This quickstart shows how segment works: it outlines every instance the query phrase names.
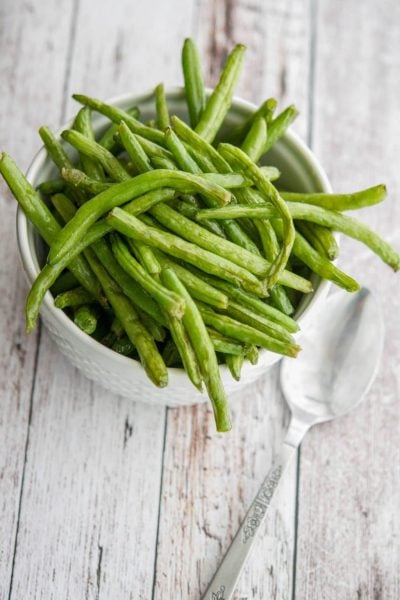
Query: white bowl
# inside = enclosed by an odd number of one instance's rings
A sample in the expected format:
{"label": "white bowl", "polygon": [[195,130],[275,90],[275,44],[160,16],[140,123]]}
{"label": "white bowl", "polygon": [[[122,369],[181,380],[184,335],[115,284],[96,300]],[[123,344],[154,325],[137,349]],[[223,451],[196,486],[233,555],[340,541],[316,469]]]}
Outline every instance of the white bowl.
{"label": "white bowl", "polygon": [[[80,330],[62,311],[54,306],[52,294],[47,292],[41,310],[41,317],[52,338],[71,363],[88,377],[96,381],[113,392],[147,403],[171,406],[190,405],[206,401],[208,395],[199,393],[191,384],[182,369],[169,368],[169,383],[167,388],[159,389],[150,382],[139,362],[121,355],[102,345]],[[324,171],[316,158],[296,134],[290,131],[280,140],[268,154],[268,163],[278,166],[282,173],[281,182],[289,189],[307,192],[331,192],[331,187]],[[17,219],[17,237],[23,266],[30,286],[38,274],[44,259],[41,243],[31,224],[27,220],[22,210],[18,208]],[[223,383],[228,394],[238,391],[257,379],[281,359],[278,355],[262,349],[257,366],[245,361],[240,382],[234,381],[225,365],[220,366]],[[297,319],[303,330],[327,295],[330,283],[314,278],[314,292],[304,297],[297,311]],[[57,176],[56,170],[43,147],[34,158],[27,172],[27,178],[34,187],[45,180]],[[109,102],[124,109],[136,105],[140,107],[142,118],[146,120],[154,116],[154,100],[152,91],[141,95],[129,94],[112,98]],[[186,120],[187,114],[183,88],[173,88],[166,93],[170,112]],[[254,105],[236,98],[229,114],[228,125],[239,123],[255,109]],[[96,133],[101,132],[109,122],[99,114],[93,112],[93,125]],[[70,127],[69,122],[59,130]]]}

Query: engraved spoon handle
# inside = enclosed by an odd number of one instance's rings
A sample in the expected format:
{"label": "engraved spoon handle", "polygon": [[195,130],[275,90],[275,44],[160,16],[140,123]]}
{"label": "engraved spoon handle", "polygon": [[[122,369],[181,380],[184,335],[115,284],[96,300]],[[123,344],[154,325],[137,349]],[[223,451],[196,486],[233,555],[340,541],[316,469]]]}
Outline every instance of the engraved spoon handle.
{"label": "engraved spoon handle", "polygon": [[296,453],[298,443],[292,445],[284,443],[280,452],[277,456],[249,509],[244,520],[205,593],[201,600],[227,600],[231,599],[240,575],[249,555],[261,526],[265,520],[267,510],[276,489],[285,471]]}

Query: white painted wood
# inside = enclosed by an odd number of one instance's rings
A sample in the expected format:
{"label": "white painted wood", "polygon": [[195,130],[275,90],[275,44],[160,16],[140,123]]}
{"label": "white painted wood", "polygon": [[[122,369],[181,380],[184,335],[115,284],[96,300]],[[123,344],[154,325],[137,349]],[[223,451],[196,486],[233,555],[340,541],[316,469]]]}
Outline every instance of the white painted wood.
{"label": "white painted wood", "polygon": [[[67,365],[44,332],[40,348],[25,471],[24,466],[36,340],[24,338],[22,309],[25,290],[17,258],[12,199],[0,189],[7,202],[0,223],[2,260],[0,268],[0,287],[3,300],[0,315],[1,346],[0,483],[0,598],[8,597],[22,477],[24,481],[11,600],[75,598],[133,599],[196,598],[204,590],[282,440],[288,417],[278,391],[277,370],[232,403],[236,427],[229,436],[215,436],[212,416],[207,406],[168,411],[163,472],[162,463],[165,410],[134,404],[100,390]],[[256,102],[273,95],[298,105],[302,114],[295,127],[306,138],[308,129],[311,37],[309,11],[315,14],[316,1],[211,0],[137,3],[126,0],[110,3],[85,0],[31,3],[4,1],[0,9],[0,74],[7,87],[0,97],[0,135],[3,145],[24,167],[40,143],[35,131],[43,121],[55,126],[76,108],[70,99],[63,104],[63,92],[81,91],[105,97],[131,89],[181,82],[179,51],[183,37],[195,31],[206,57],[207,82],[215,82],[217,70],[232,43],[242,41],[249,46],[247,67],[237,93]],[[397,316],[398,278],[359,244],[343,242],[343,265],[383,297],[388,335],[384,363],[366,405],[355,415],[312,432],[302,449],[299,535],[297,557],[296,598],[400,598],[398,539],[400,488],[398,374],[400,327]],[[399,8],[394,1],[331,3],[320,0],[317,13],[316,64],[313,129],[314,145],[337,189],[351,189],[385,179],[393,191],[391,202],[365,211],[365,219],[399,244],[394,224],[400,218],[395,197],[399,190],[396,162],[400,137],[398,113]],[[294,469],[286,482],[239,587],[236,598],[291,598],[296,478]],[[157,536],[160,484],[162,503]]]}
{"label": "white painted wood", "polygon": [[151,594],[163,436],[165,410],[156,409],[113,396],[102,390],[65,364],[65,360],[46,335],[40,351],[21,515],[12,598],[108,598],[149,598]]}
{"label": "white painted wood", "polygon": [[[40,351],[32,412],[32,419],[22,500],[12,599],[33,598],[150,598],[152,593],[164,433],[165,409],[149,407],[118,398],[94,386],[69,366],[44,333]],[[69,66],[63,61],[63,71],[66,75],[64,86],[68,94],[83,90],[106,97],[135,87],[139,91],[168,77],[173,84],[180,78],[179,50],[184,29],[190,27],[191,3],[181,3],[177,30],[167,27],[167,12],[162,1],[146,8],[127,1],[112,5],[83,0],[74,7],[74,20],[70,31]],[[155,9],[162,19],[153,27],[149,27]],[[69,113],[78,107],[70,101],[64,105]],[[51,124],[58,125],[61,119],[58,115]]]}
{"label": "white painted wood", "polygon": [[220,69],[228,53],[235,43],[245,43],[247,47],[245,66],[235,93],[239,96],[255,103],[260,103],[271,96],[278,99],[282,108],[289,104],[295,103],[301,113],[294,125],[294,129],[306,139],[308,128],[308,108],[310,31],[309,2],[304,0],[286,0],[278,2],[255,0],[230,0],[224,3],[217,0],[202,0],[199,4],[199,14],[195,21],[195,34],[198,39],[202,55],[209,57],[206,66],[207,81],[213,85],[218,80]]}
{"label": "white painted wood", "polygon": [[[267,471],[284,435],[287,415],[279,390],[278,371],[274,370],[270,377],[249,388],[238,399],[232,399],[234,414],[234,428],[228,436],[216,436],[210,409],[203,407],[181,411],[169,411],[168,418],[159,537],[158,541],[156,598],[197,598],[205,589]],[[209,0],[200,3],[195,30],[204,59],[205,72],[209,85],[216,82],[221,64],[234,43],[241,42],[249,46],[244,71],[237,93],[256,102],[273,95],[287,103],[287,97],[299,100],[303,110],[301,131],[307,121],[307,78],[298,77],[299,71],[307,73],[309,46],[306,5],[300,2],[283,2],[278,7],[272,2],[216,2]],[[242,577],[235,598],[289,598],[291,593],[296,491],[296,465],[293,464],[270,512],[264,535],[260,537],[251,560]],[[281,57],[271,65],[259,59],[268,55]],[[296,32],[295,41],[290,37]]]}
{"label": "white painted wood", "polygon": [[[182,85],[183,81],[180,64],[180,50],[183,39],[188,35],[193,17],[194,0],[176,0],[172,3],[155,0],[148,2],[134,2],[127,0],[116,2],[98,2],[94,0],[80,0],[76,33],[76,42],[73,53],[68,94],[78,91],[107,98],[124,92],[134,92],[139,94],[145,90],[154,88],[161,80],[167,86]],[[78,106],[74,101],[68,100],[68,113],[75,111]]]}
{"label": "white painted wood", "polygon": [[[232,399],[234,427],[229,435],[216,435],[211,410],[202,405],[193,409],[169,410],[162,492],[162,504],[158,550],[156,598],[198,598],[207,586],[220,559],[225,551],[258,487],[272,462],[273,452],[281,442],[287,419],[287,413],[277,391],[277,369],[268,377],[258,382],[241,398]],[[260,537],[249,567],[244,574],[240,583],[237,598],[268,597],[274,594],[276,598],[289,598],[293,544],[293,514],[295,487],[293,473],[289,473],[278,499],[279,510],[271,510],[266,527],[267,535]]]}
{"label": "white painted wood", "polygon": [[[400,279],[367,250],[355,242],[344,240],[341,265],[375,291],[382,301],[386,328],[386,344],[379,375],[365,403],[354,414],[312,432],[303,445],[301,453],[301,477],[296,597],[310,599],[392,599],[400,597],[400,548],[398,534],[400,527],[399,505],[400,501],[400,416],[399,399],[400,323],[398,312],[400,293]],[[398,163],[400,131],[399,93],[400,45],[398,30],[400,19],[400,5],[394,1],[378,3],[372,1],[331,3],[322,1],[319,5],[316,56],[314,146],[338,190],[352,189],[383,181],[389,185],[389,198],[386,203],[358,213],[359,217],[379,231],[400,249],[399,221],[400,213],[398,199],[400,188]]]}
{"label": "white painted wood", "polygon": [[[59,121],[68,43],[71,9],[69,2],[61,1],[56,4],[45,1],[37,4],[4,0],[0,7],[0,140],[1,150],[6,150],[25,169],[41,144],[35,130],[47,119]],[[0,293],[1,299],[0,322],[0,440],[0,598],[8,597],[14,552],[30,407],[30,399],[33,382],[37,339],[35,333],[28,338],[25,333],[24,303],[26,287],[18,256],[15,232],[15,218],[16,204],[1,180],[0,185],[1,207],[0,232]],[[49,11],[50,3],[54,7]]]}

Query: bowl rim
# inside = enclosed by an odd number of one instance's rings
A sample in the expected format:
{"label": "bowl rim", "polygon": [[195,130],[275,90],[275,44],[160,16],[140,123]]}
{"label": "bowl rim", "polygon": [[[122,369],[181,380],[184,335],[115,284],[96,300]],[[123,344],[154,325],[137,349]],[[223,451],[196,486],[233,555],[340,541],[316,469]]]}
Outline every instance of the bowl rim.
{"label": "bowl rim", "polygon": [[[89,351],[103,354],[104,358],[116,361],[121,367],[125,366],[131,368],[137,367],[143,369],[139,361],[122,355],[105,346],[84,332],[61,310],[56,308],[52,294],[49,290],[43,299],[42,308],[44,305],[62,328],[67,330],[72,338],[75,338],[77,343],[83,343]],[[29,229],[33,227],[25,215],[20,205],[18,205],[16,217],[16,228],[18,248],[26,278],[31,286],[40,271],[37,267],[29,243]],[[295,147],[312,168],[319,181],[324,193],[332,193],[332,188],[324,169],[315,155],[298,134],[289,128],[282,138],[291,145]],[[105,100],[106,103],[119,106],[127,104],[139,104],[147,101],[154,96],[154,89],[149,89],[139,94],[130,92],[117,95]],[[40,170],[47,158],[47,152],[43,144],[34,156],[26,172],[27,179],[33,186],[38,178]],[[299,324],[306,320],[311,310],[321,297],[326,296],[331,285],[330,281],[322,280],[309,303],[297,320]],[[231,105],[245,116],[257,109],[257,105],[234,95]],[[184,86],[172,86],[165,89],[167,98],[179,100],[184,99]],[[174,367],[168,367],[168,371],[176,377],[187,377],[183,369]],[[74,119],[70,118],[61,126],[55,132],[56,137],[61,140],[60,135],[63,130],[71,126]],[[228,372],[228,367],[221,363],[220,368],[222,372]],[[269,351],[261,348],[260,355]],[[283,357],[276,355],[278,361]],[[209,94],[211,90],[207,88],[206,90]]]}

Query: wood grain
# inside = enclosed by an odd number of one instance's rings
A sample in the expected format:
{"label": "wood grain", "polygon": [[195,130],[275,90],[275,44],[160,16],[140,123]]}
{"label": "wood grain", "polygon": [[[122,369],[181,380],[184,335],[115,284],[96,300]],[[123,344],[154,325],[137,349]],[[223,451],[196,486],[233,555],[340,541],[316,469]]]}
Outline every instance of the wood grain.
{"label": "wood grain", "polygon": [[[152,592],[165,420],[165,408],[152,408],[113,396],[90,383],[68,365],[44,332],[40,349],[32,408],[32,415],[11,599],[34,598],[149,598]],[[152,19],[154,4],[146,10],[127,1],[112,5],[83,0],[76,3],[69,33],[68,57],[63,59],[64,118],[78,107],[68,98],[72,91],[89,91],[105,98],[118,92],[136,88],[139,92],[167,77],[177,82],[180,68],[179,51],[183,30],[192,19],[190,3],[181,2],[176,31],[167,27],[167,11],[164,3],[158,2],[160,18],[157,33],[157,46],[151,42],[156,30],[147,26]],[[142,46],[147,49],[146,56],[136,50]],[[57,126],[61,117],[57,115],[52,125]],[[107,44],[98,42],[107,38]]]}
{"label": "wood grain", "polygon": [[[56,121],[60,120],[65,67],[71,16],[71,9],[68,2],[61,1],[49,13],[50,2],[41,2],[40,9],[33,4],[5,0],[0,7],[0,74],[2,90],[0,96],[0,132],[1,146],[11,154],[22,168],[26,168],[33,155],[40,146],[39,137],[34,134],[39,125],[48,119]],[[8,594],[13,564],[27,441],[38,339],[37,335],[26,337],[23,307],[26,287],[18,255],[15,234],[15,202],[1,180],[0,189],[2,204],[0,224],[0,291],[1,299],[0,322],[1,339],[0,350],[0,395],[1,401],[0,424],[0,598],[5,598]],[[51,89],[46,86],[48,81],[52,82]]]}
{"label": "wood grain", "polygon": [[[277,368],[232,402],[235,429],[229,436],[216,435],[209,407],[167,410],[134,404],[99,389],[68,365],[44,332],[37,352],[38,337],[25,338],[23,316],[25,286],[17,255],[14,228],[14,202],[2,186],[3,212],[0,222],[0,285],[1,299],[0,396],[0,600],[65,599],[157,600],[199,597],[232,538],[283,437],[288,418],[279,390]],[[392,199],[359,215],[399,246],[397,196],[400,191],[396,158],[399,154],[400,124],[398,116],[400,45],[398,34],[400,8],[394,0],[378,4],[372,0],[328,3],[324,0],[179,0],[142,3],[81,0],[35,3],[4,0],[0,7],[0,76],[5,85],[0,96],[0,137],[3,145],[24,168],[41,142],[35,131],[42,122],[55,127],[76,109],[69,95],[76,90],[104,97],[130,90],[141,91],[162,81],[168,85],[181,84],[180,49],[183,37],[194,34],[205,57],[206,82],[213,84],[230,47],[238,41],[248,45],[246,68],[236,93],[256,103],[275,95],[283,106],[294,101],[302,113],[294,128],[313,144],[336,189],[345,190],[387,180]],[[301,448],[298,524],[296,508],[297,481],[295,465],[284,483],[235,596],[236,600],[267,598],[387,600],[400,598],[399,503],[400,499],[399,394],[400,324],[397,307],[400,291],[398,279],[363,247],[344,240],[341,265],[378,293],[384,304],[387,338],[381,370],[366,402],[356,413],[312,432]],[[297,575],[293,583],[293,558]]]}
{"label": "wood grain", "polygon": [[[380,600],[400,597],[399,511],[400,497],[400,414],[399,401],[400,321],[398,317],[399,278],[368,251],[355,242],[343,240],[341,265],[376,292],[382,301],[386,328],[386,343],[379,375],[366,401],[353,415],[314,430],[304,443],[301,452],[301,474],[296,597],[312,599],[358,598]],[[399,153],[400,125],[397,98],[399,94],[400,44],[398,34],[400,7],[397,2],[368,2],[336,3],[319,2],[316,44],[316,65],[314,99],[314,149],[327,169],[335,188],[339,190],[352,189],[384,181],[388,184],[389,198],[385,203],[357,215],[400,248],[399,222],[400,210],[397,200],[400,190],[396,157]]]}
{"label": "wood grain", "polygon": [[[287,413],[279,391],[278,372],[275,368],[270,375],[232,401],[234,412],[234,430],[227,436],[216,436],[211,411],[205,406],[179,411],[169,411],[163,476],[161,512],[157,559],[156,599],[169,597],[198,598],[205,589],[265,475],[282,440],[287,423]],[[200,3],[195,32],[204,57],[204,65],[208,84],[215,84],[219,70],[233,44],[240,41],[248,46],[245,68],[236,93],[256,102],[273,95],[285,102],[287,97],[298,98],[303,108],[302,125],[303,131],[307,122],[307,81],[297,76],[298,66],[306,74],[309,62],[309,43],[306,6],[302,2],[280,3],[279,8],[272,2],[216,2],[208,0]],[[265,536],[261,537],[248,567],[242,576],[235,598],[289,598],[291,593],[296,491],[296,465],[293,464],[275,505],[269,515]],[[266,54],[281,57],[271,68],[261,60]],[[291,37],[295,30],[297,34],[295,43]],[[283,76],[285,80],[285,90],[281,89]],[[268,70],[268,90],[265,84]]]}

